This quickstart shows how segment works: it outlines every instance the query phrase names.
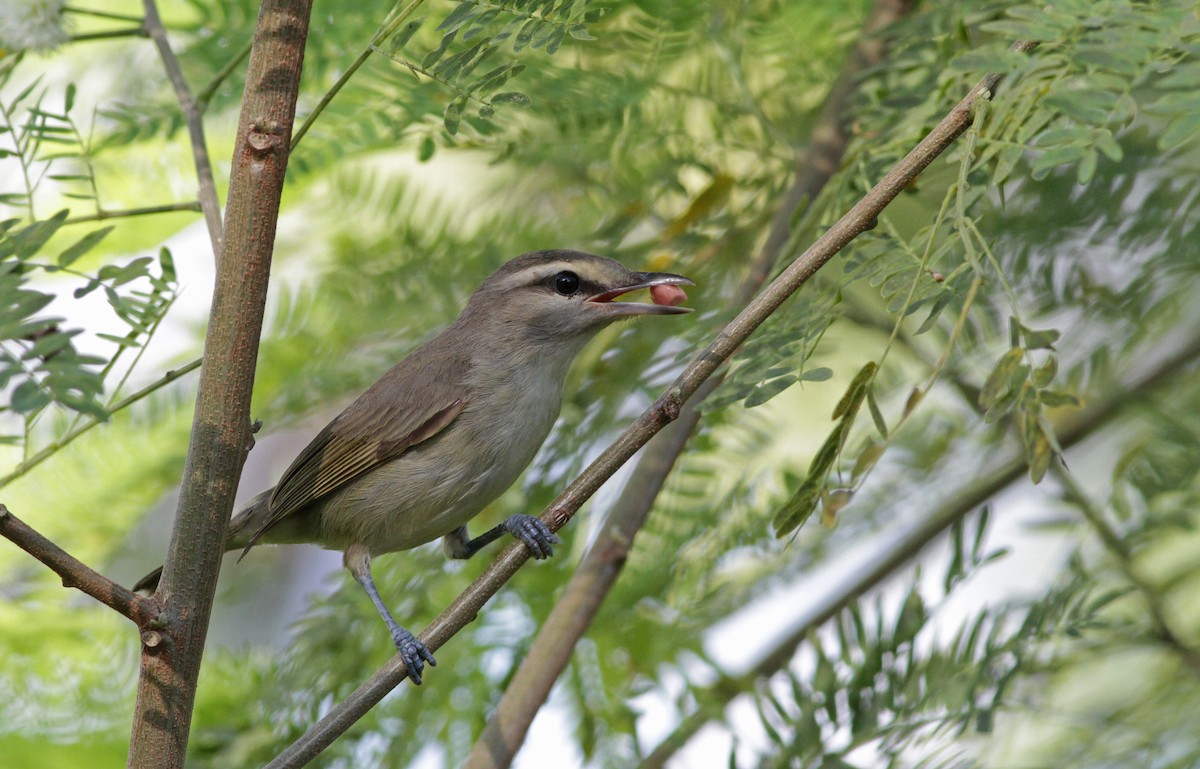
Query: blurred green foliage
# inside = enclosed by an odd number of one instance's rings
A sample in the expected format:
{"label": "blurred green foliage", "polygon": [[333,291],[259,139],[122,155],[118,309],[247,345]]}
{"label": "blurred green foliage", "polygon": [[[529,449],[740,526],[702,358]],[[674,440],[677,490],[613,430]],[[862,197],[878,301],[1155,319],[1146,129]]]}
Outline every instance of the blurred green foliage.
{"label": "blurred green foliage", "polygon": [[[1103,449],[1067,456],[1082,496],[1060,481],[1056,426],[1196,335],[1198,109],[1194,102],[1200,23],[1187,3],[1061,0],[1048,4],[928,2],[886,32],[886,63],[856,78],[850,148],[825,190],[796,213],[782,260],[793,258],[920,138],[988,70],[1007,78],[960,142],[739,351],[597,621],[557,689],[574,760],[594,766],[633,766],[658,744],[639,719],[651,709],[673,721],[742,696],[756,715],[727,728],[730,766],[1195,766],[1200,607],[1196,602],[1197,379],[1187,368],[1164,374],[1163,389],[1128,395],[1137,408],[1102,430]],[[560,424],[529,472],[483,518],[539,510],[736,310],[728,305],[765,235],[821,106],[868,10],[867,3],[730,0],[726,2],[422,3],[325,107],[293,152],[253,407],[268,433],[322,419],[456,314],[472,287],[506,258],[538,247],[575,246],[696,278],[687,322],[611,328],[576,364]],[[0,81],[3,227],[0,236],[4,425],[14,469],[163,372],[127,372],[179,291],[207,292],[185,278],[190,260],[211,260],[207,246],[160,252],[156,245],[197,219],[185,214],[66,223],[107,210],[188,201],[194,187],[175,100],[144,39],[83,40],[51,52],[21,51],[5,38]],[[129,726],[138,650],[126,623],[63,589],[21,551],[0,547],[0,753],[6,766],[118,766]],[[210,649],[202,676],[190,750],[195,767],[261,766],[391,655],[373,609],[338,573],[275,644]],[[185,378],[120,412],[5,488],[0,500],[74,554],[128,583],[155,559],[128,531],[175,486],[182,471],[192,385]],[[611,500],[603,495],[568,529],[560,557],[524,571],[439,657],[426,687],[394,693],[314,765],[407,767],[419,756],[459,765]],[[887,538],[1011,452],[1041,485],[1021,498],[1040,523],[1010,553],[990,543],[997,515],[968,516],[951,529],[949,550],[896,573],[884,593],[854,600],[791,650],[786,670],[758,680],[738,677],[763,640],[752,632],[736,659],[713,650],[718,629],[749,604],[775,596],[876,534]],[[162,3],[187,79],[203,97],[219,189],[257,5],[246,0]],[[305,62],[301,121],[404,5],[318,5]],[[421,626],[447,605],[487,559],[452,565],[432,546],[377,561],[377,579],[395,614]],[[1063,541],[1069,554],[1031,596],[988,590],[987,575],[1033,542]],[[45,302],[98,290],[129,333],[103,338]],[[262,595],[245,565],[229,568],[213,621]],[[60,15],[66,32],[81,38],[130,23],[72,8]],[[199,354],[200,328],[186,321],[187,344],[163,368]],[[963,619],[942,613],[962,593],[976,604]],[[1041,43],[1029,57],[1007,50],[1018,37]],[[141,5],[131,0],[106,10],[139,17]]]}

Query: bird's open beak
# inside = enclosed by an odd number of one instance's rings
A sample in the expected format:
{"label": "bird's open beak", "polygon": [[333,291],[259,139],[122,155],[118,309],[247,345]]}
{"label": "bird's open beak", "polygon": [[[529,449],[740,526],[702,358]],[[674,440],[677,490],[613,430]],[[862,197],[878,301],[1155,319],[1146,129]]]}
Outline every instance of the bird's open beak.
{"label": "bird's open beak", "polygon": [[[616,315],[652,315],[683,314],[692,312],[693,308],[677,306],[688,298],[686,294],[678,285],[695,285],[693,281],[683,276],[666,273],[654,273],[642,272],[631,275],[632,282],[628,285],[615,288],[590,297],[585,301],[595,305],[602,305],[606,312]],[[639,289],[649,289],[653,304],[629,302],[613,302],[616,298]]]}

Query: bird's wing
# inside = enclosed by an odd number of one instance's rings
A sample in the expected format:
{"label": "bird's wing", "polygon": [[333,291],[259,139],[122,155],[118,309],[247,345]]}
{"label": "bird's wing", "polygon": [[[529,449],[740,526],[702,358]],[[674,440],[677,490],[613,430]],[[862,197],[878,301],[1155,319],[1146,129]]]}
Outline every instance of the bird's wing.
{"label": "bird's wing", "polygon": [[272,526],[358,477],[401,455],[410,448],[434,436],[451,424],[467,405],[466,361],[438,359],[419,350],[387,373],[318,434],[283,474],[270,499],[268,517],[251,537],[246,551]]}

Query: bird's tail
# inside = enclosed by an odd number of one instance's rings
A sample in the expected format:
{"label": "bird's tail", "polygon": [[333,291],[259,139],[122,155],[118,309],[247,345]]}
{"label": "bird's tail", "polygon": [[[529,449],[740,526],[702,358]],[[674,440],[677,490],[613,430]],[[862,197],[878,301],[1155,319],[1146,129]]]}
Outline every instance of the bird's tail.
{"label": "bird's tail", "polygon": [[[229,525],[223,551],[240,550],[246,546],[253,532],[257,530],[268,510],[268,504],[273,489],[269,489],[253,498],[234,515]],[[159,566],[139,580],[131,589],[135,592],[151,594],[156,590],[162,575],[163,567]]]}

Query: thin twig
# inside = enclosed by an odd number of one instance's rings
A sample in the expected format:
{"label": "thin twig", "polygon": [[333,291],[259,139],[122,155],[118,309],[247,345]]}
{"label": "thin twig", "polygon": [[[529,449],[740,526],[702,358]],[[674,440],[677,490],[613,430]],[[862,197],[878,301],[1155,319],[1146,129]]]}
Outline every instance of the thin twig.
{"label": "thin twig", "polygon": [[142,18],[138,16],[84,8],[67,5],[63,7],[63,13],[72,13],[77,15],[86,16],[111,20],[125,21],[137,24],[141,24]]}
{"label": "thin twig", "polygon": [[232,74],[236,69],[249,55],[253,45],[253,40],[251,37],[238,52],[231,57],[217,73],[205,88],[200,91],[196,98],[198,107],[202,112],[206,110],[213,96],[217,90]]}
{"label": "thin twig", "polygon": [[[993,73],[982,79],[910,153],[745,307],[687,367],[650,407],[586,468],[547,509],[541,518],[553,532],[565,525],[581,506],[654,435],[679,416],[682,406],[777,308],[854,238],[871,227],[878,214],[969,126],[975,101],[988,98],[1003,76]],[[268,765],[268,769],[294,769],[309,762],[388,693],[406,679],[406,669],[397,655]],[[529,557],[526,545],[514,541],[497,558],[420,636],[424,644],[433,652],[476,617],[486,602],[514,575]],[[1013,47],[1020,52],[1032,50],[1037,43],[1023,41]]]}
{"label": "thin twig", "polygon": [[383,26],[373,37],[365,48],[320,100],[293,135],[290,149],[294,150],[300,141],[316,120],[350,79],[367,60],[411,15],[422,4],[423,0],[412,0],[394,19]]}
{"label": "thin twig", "polygon": [[140,626],[150,622],[157,615],[159,610],[157,602],[137,595],[90,568],[63,550],[11,513],[4,504],[0,504],[0,534],[44,564],[60,576],[65,587],[78,589],[121,614]]}
{"label": "thin twig", "polygon": [[128,37],[148,37],[148,31],[141,27],[131,28],[83,33],[72,35],[68,38],[70,42],[75,43],[101,40],[116,39]]}
{"label": "thin twig", "polygon": [[[23,476],[61,449],[104,421],[94,417],[92,420],[60,438],[42,449],[19,465],[12,472],[0,479],[0,488]],[[113,405],[108,411],[109,416],[118,412],[139,401],[177,379],[198,368],[202,360],[197,359],[177,369],[169,371],[157,380]]]}
{"label": "thin twig", "polygon": [[158,14],[155,0],[144,0],[145,15],[144,28],[155,44],[168,77],[175,92],[189,135],[198,183],[198,198],[207,226],[214,258],[219,260],[222,248],[223,232],[221,213],[205,136],[201,109],[191,92],[178,61],[168,41],[165,28]]}
{"label": "thin twig", "polygon": [[72,217],[65,220],[63,225],[106,220],[184,211],[198,212],[202,210],[201,205],[197,200],[177,203],[118,210],[100,210],[93,214]]}

